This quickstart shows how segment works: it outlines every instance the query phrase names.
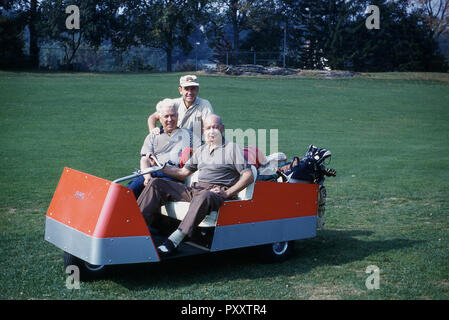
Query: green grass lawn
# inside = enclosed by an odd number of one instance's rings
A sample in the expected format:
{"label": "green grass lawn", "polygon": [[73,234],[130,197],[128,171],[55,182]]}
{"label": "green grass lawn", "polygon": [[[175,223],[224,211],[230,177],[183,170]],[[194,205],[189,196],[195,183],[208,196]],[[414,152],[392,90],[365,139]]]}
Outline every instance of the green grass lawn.
{"label": "green grass lawn", "polygon": [[[177,97],[178,74],[92,74],[0,72],[0,251],[0,299],[449,299],[449,86],[448,75],[439,75],[439,81],[414,75],[413,79],[379,74],[348,79],[285,78],[200,76],[200,96],[209,100],[228,128],[278,129],[279,149],[290,157],[303,155],[310,143],[330,149],[333,155],[331,164],[337,171],[337,177],[327,179],[326,229],[321,231],[312,239],[297,241],[293,258],[281,264],[262,264],[245,249],[187,258],[157,264],[122,266],[105,279],[83,283],[80,290],[67,290],[61,250],[44,241],[45,214],[65,165],[110,180],[132,173],[138,165],[140,148],[147,131],[146,119],[159,100],[166,97]],[[367,290],[365,268],[375,264],[380,270],[380,289]]]}

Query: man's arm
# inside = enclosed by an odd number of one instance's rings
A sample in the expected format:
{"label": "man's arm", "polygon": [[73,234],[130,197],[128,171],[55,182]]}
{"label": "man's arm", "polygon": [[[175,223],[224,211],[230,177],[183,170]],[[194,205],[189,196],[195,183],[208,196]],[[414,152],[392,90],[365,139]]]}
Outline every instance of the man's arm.
{"label": "man's arm", "polygon": [[206,99],[206,103],[207,102],[205,107],[202,111],[202,115],[201,116],[203,124],[205,120],[210,114],[214,114],[214,111],[210,103]]}
{"label": "man's arm", "polygon": [[158,120],[160,119],[159,116],[158,112],[154,112],[154,113],[150,115],[147,122],[148,124],[149,132],[155,134],[160,134],[160,130],[156,125]]}
{"label": "man's arm", "polygon": [[187,177],[193,173],[193,172],[184,167],[182,168],[173,167],[169,166],[165,166],[162,170],[162,172],[178,180],[184,181]]}
{"label": "man's arm", "polygon": [[238,181],[232,186],[225,191],[220,191],[219,187],[211,189],[212,192],[215,192],[221,195],[225,200],[237,194],[242,190],[244,189],[252,183],[254,182],[254,177],[251,169],[249,170],[245,170],[241,175]]}
{"label": "man's arm", "polygon": [[[154,166],[157,164],[149,157],[155,153],[149,152],[143,156],[141,157],[140,164],[140,168],[142,171],[150,167],[150,166]],[[151,173],[150,173],[143,175],[144,179],[144,186],[146,186],[150,180],[151,178]]]}

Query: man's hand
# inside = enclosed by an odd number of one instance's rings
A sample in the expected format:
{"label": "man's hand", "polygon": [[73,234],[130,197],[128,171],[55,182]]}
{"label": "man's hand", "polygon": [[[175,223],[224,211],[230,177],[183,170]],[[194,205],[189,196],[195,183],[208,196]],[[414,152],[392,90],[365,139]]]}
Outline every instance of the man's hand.
{"label": "man's hand", "polygon": [[242,173],[242,174],[237,182],[232,186],[225,190],[222,189],[217,186],[209,190],[218,194],[224,198],[225,200],[229,198],[233,197],[233,195],[237,195],[240,191],[244,189],[252,183],[253,183],[255,178],[253,175],[251,170],[247,170]]}
{"label": "man's hand", "polygon": [[144,178],[144,186],[147,186],[151,179],[151,175],[145,175]]}
{"label": "man's hand", "polygon": [[160,119],[159,114],[157,111],[150,115],[147,122],[148,124],[149,133],[152,133],[156,135],[160,134],[160,130],[156,125],[158,120],[159,121]]}
{"label": "man's hand", "polygon": [[150,157],[152,156],[156,157],[156,156],[153,152],[149,152],[147,153],[146,153],[145,157],[147,158],[150,163],[151,166],[157,166],[156,162]]}
{"label": "man's hand", "polygon": [[213,187],[213,188],[209,190],[219,195],[225,200],[230,196],[227,192],[227,190],[225,190],[217,186]]}
{"label": "man's hand", "polygon": [[154,135],[159,135],[160,133],[160,128],[158,127],[154,128],[149,132]]}

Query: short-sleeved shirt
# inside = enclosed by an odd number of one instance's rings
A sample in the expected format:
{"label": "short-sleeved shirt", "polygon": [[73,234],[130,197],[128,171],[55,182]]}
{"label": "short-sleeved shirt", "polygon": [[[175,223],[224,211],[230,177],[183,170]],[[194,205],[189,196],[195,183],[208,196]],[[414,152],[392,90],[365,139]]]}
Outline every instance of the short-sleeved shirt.
{"label": "short-sleeved shirt", "polygon": [[244,156],[242,148],[235,143],[224,140],[222,144],[218,146],[211,151],[209,151],[209,144],[205,144],[201,145],[183,167],[187,168],[190,171],[194,172],[198,169],[198,181],[227,186],[232,186],[238,181],[242,173],[247,170],[251,170],[250,166]]}
{"label": "short-sleeved shirt", "polygon": [[157,158],[160,163],[165,163],[170,161],[174,164],[179,164],[179,156],[183,149],[190,146],[190,134],[188,130],[180,128],[176,128],[170,135],[165,132],[161,134],[157,135],[150,133],[145,139],[141,149],[141,154],[145,154],[149,152],[153,152]]}
{"label": "short-sleeved shirt", "polygon": [[204,121],[207,116],[214,113],[212,106],[208,100],[197,97],[194,102],[193,105],[188,108],[185,106],[184,101],[182,97],[175,99],[174,100],[177,107],[178,115],[178,127],[185,128],[193,132],[194,122],[202,119]]}

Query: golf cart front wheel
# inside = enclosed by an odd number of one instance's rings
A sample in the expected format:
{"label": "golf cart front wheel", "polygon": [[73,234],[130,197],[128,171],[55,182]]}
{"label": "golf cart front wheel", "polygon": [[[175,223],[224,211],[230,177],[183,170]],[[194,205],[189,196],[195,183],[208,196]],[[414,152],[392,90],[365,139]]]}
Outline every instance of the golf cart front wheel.
{"label": "golf cart front wheel", "polygon": [[270,263],[275,262],[282,262],[288,259],[292,255],[293,251],[294,241],[283,241],[265,245],[260,248],[261,258],[265,261]]}
{"label": "golf cart front wheel", "polygon": [[105,274],[106,270],[106,265],[93,265],[77,257],[70,254],[71,253],[64,252],[63,258],[64,262],[64,268],[66,271],[68,266],[74,266],[78,267],[80,280],[90,280],[101,277]]}

